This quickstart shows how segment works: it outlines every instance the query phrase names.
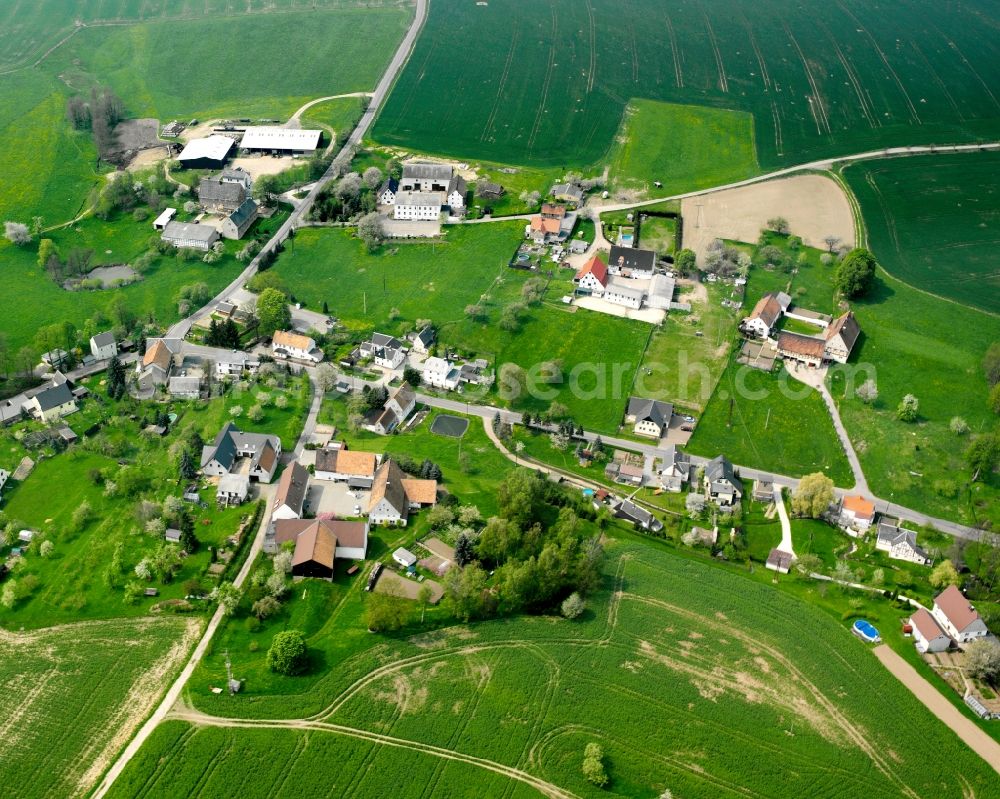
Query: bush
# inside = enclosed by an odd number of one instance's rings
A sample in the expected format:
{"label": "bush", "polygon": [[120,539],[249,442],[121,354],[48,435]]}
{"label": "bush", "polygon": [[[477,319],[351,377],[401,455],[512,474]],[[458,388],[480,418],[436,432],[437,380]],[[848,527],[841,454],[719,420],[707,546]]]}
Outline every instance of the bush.
{"label": "bush", "polygon": [[598,743],[591,743],[586,745],[582,770],[587,781],[598,787],[603,787],[607,785],[608,781],[608,777],[603,762],[604,754],[602,749]]}
{"label": "bush", "polygon": [[297,630],[286,630],[276,634],[267,655],[267,665],[273,672],[285,675],[296,675],[304,672],[308,664],[308,656],[306,643],[303,634]]}
{"label": "bush", "polygon": [[568,619],[575,619],[580,617],[586,608],[586,604],[578,592],[574,592],[564,600],[561,606],[561,612],[564,617]]}

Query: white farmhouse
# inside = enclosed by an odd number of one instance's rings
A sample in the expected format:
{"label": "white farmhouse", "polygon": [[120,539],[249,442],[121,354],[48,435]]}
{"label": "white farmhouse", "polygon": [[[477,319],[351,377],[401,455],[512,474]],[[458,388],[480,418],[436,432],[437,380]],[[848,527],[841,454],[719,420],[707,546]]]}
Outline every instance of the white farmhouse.
{"label": "white farmhouse", "polygon": [[275,357],[288,358],[311,361],[317,363],[323,359],[323,352],[317,348],[315,342],[311,337],[287,331],[275,331],[272,337],[272,352]]}
{"label": "white farmhouse", "polygon": [[578,292],[597,297],[603,296],[608,280],[607,267],[599,256],[595,255],[578,271],[574,279]]}
{"label": "white farmhouse", "polygon": [[961,644],[970,642],[988,635],[986,624],[979,614],[962,593],[958,587],[951,585],[935,597],[932,612],[943,628],[954,640]]}
{"label": "white farmhouse", "polygon": [[609,302],[619,305],[637,310],[641,308],[645,297],[645,290],[628,285],[629,281],[619,281],[610,279],[602,297]]}
{"label": "white farmhouse", "polygon": [[118,349],[114,334],[110,331],[106,331],[92,336],[90,340],[90,345],[91,353],[96,361],[109,360],[117,355]]}
{"label": "white farmhouse", "polygon": [[399,191],[396,195],[393,213],[394,220],[422,221],[438,221],[441,213],[443,204],[439,193],[431,192]]}
{"label": "white farmhouse", "polygon": [[424,363],[422,379],[426,385],[449,390],[454,390],[459,384],[459,372],[452,362],[438,357],[430,357]]}

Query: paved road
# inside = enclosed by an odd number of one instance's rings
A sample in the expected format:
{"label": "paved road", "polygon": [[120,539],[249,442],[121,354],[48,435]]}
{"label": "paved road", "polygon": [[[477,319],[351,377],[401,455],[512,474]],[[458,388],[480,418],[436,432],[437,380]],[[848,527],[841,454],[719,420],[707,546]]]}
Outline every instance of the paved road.
{"label": "paved road", "polygon": [[330,182],[336,179],[352,159],[354,150],[360,143],[372,124],[379,108],[384,101],[398,74],[409,57],[413,45],[427,15],[428,0],[416,0],[416,6],[414,20],[396,51],[382,78],[372,94],[370,103],[356,126],[325,174],[314,184],[305,198],[293,209],[288,218],[241,274],[213,298],[201,309],[174,324],[166,333],[167,337],[185,338],[195,319],[204,313],[206,307],[213,307],[242,286],[256,273],[263,257],[287,240],[299,221],[307,215],[321,190]]}

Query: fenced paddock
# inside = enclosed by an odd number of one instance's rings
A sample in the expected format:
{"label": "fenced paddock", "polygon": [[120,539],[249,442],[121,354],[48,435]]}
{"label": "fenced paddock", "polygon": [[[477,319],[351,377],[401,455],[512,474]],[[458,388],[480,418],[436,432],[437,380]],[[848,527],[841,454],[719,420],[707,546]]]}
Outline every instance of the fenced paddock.
{"label": "fenced paddock", "polygon": [[431,432],[443,436],[455,438],[461,438],[465,433],[468,428],[469,423],[467,419],[448,415],[439,415],[435,419],[431,427]]}

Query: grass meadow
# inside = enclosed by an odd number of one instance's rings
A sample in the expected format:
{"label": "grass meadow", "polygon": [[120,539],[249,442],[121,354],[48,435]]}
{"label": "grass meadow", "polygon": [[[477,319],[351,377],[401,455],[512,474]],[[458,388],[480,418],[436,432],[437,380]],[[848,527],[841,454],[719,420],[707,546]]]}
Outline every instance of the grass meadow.
{"label": "grass meadow", "polygon": [[[925,0],[884,7],[836,4],[802,6],[783,0],[767,0],[750,8],[741,0],[701,3],[655,0],[525,3],[514,0],[492,0],[487,4],[434,4],[415,51],[378,120],[373,136],[381,142],[469,159],[484,157],[503,162],[573,168],[585,167],[605,160],[632,97],[752,113],[758,161],[763,169],[882,147],[995,138],[1000,127],[1000,104],[990,87],[1000,83],[1000,47],[993,33],[997,9],[987,0],[976,0],[926,23],[936,6]],[[454,43],[460,38],[477,44],[456,53]]]}
{"label": "grass meadow", "polygon": [[[428,318],[439,328],[439,343],[488,359],[496,367],[510,361],[525,368],[561,358],[566,376],[580,364],[595,363],[596,369],[581,372],[579,397],[567,385],[546,387],[546,398],[521,397],[512,400],[512,408],[534,412],[544,410],[556,398],[569,407],[577,423],[602,431],[615,431],[649,334],[649,327],[620,318],[586,311],[570,314],[558,299],[562,291],[550,287],[543,301],[526,309],[517,330],[505,331],[496,324],[505,306],[520,300],[521,286],[533,273],[509,269],[507,263],[523,233],[519,222],[449,228],[445,240],[432,243],[388,242],[376,255],[367,254],[362,243],[343,230],[301,230],[273,268],[299,301],[317,309],[324,301],[347,328],[362,335],[374,330],[400,335],[413,329],[416,319]],[[484,317],[473,320],[466,315],[465,306],[478,303],[484,308]]]}
{"label": "grass meadow", "polygon": [[[753,116],[749,113],[695,105],[683,105],[644,100],[634,100],[626,106],[622,125],[608,158],[613,185],[618,189],[635,190],[645,193],[655,192],[654,196],[670,195],[742,180],[759,173],[754,144]],[[662,187],[653,189],[653,180],[662,182]]]}
{"label": "grass meadow", "polygon": [[863,162],[845,169],[843,174],[861,206],[871,248],[886,271],[914,287],[995,314],[1000,314],[1000,273],[995,266],[999,239],[996,220],[1000,219],[1000,188],[995,177],[1000,173],[1000,153],[967,153]]}
{"label": "grass meadow", "polygon": [[[997,797],[995,773],[956,739],[848,632],[849,623],[770,585],[774,577],[760,568],[754,576],[666,552],[665,548],[616,531],[609,536],[605,586],[578,622],[538,616],[443,627],[439,619],[391,636],[364,633],[355,614],[365,600],[359,584],[329,587],[310,580],[300,584],[307,605],[317,592],[309,646],[339,646],[344,656],[261,696],[249,681],[247,694],[215,696],[199,683],[189,698],[205,714],[251,720],[252,729],[168,721],[142,749],[111,792],[113,797],[211,796],[237,785],[246,796],[299,796],[304,787],[317,796],[422,796],[426,794],[532,796],[559,789],[579,797],[672,795],[698,798],[752,794],[758,797],[875,796]],[[585,782],[580,770],[584,747],[594,741],[604,748],[610,782],[603,793]],[[889,603],[860,602],[859,607],[897,643],[898,612]],[[337,769],[322,768],[337,751]]]}
{"label": "grass meadow", "polygon": [[0,781],[4,786],[4,796],[13,799],[86,796],[118,752],[152,708],[180,664],[201,625],[194,620],[171,617],[74,624],[25,634],[0,632],[0,682],[5,689],[0,696],[0,715],[4,720],[4,753],[0,760]]}

